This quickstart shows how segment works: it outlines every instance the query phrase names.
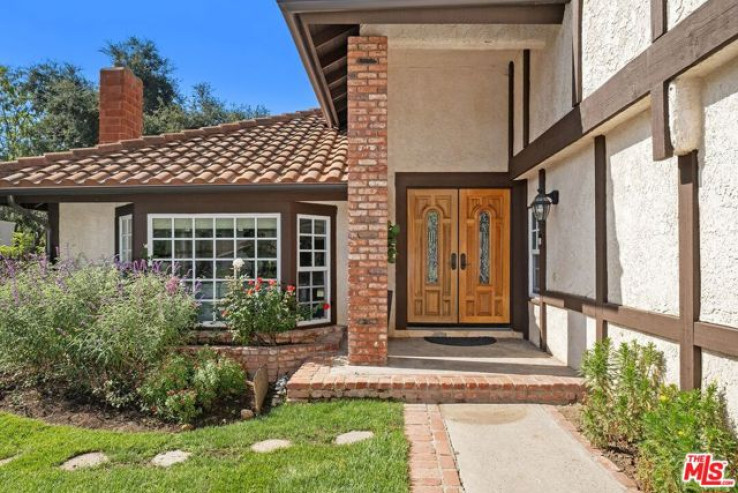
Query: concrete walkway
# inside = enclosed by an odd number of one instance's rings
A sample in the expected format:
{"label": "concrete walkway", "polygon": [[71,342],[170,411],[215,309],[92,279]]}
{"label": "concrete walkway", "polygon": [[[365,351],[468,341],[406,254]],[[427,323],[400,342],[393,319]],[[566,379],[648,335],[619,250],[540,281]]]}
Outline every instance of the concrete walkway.
{"label": "concrete walkway", "polygon": [[456,456],[462,484],[466,493],[528,493],[533,492],[600,493],[623,492],[628,489],[620,483],[572,435],[561,427],[550,413],[539,404],[446,404],[439,406]]}

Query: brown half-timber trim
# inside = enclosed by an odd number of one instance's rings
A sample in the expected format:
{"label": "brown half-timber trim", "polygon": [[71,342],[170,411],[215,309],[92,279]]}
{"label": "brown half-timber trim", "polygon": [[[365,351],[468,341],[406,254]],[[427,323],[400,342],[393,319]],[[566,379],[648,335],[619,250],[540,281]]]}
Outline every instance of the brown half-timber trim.
{"label": "brown half-timber trim", "polygon": [[515,122],[514,114],[515,106],[515,99],[514,101],[515,93],[514,89],[515,71],[514,62],[510,61],[508,68],[508,146],[508,162],[514,154],[515,134],[514,122]]}
{"label": "brown half-timber trim", "polygon": [[512,159],[510,168],[512,177],[516,178],[533,169],[543,161],[572,144],[627,108],[648,95],[657,84],[671,80],[729,44],[738,38],[738,3],[733,0],[708,0],[689,16],[659,38],[650,46],[595,91]]}
{"label": "brown half-timber trim", "polygon": [[601,341],[607,337],[607,322],[603,319],[602,307],[608,300],[608,267],[607,244],[607,160],[606,137],[597,135],[594,142],[594,163],[595,169],[594,173],[595,187],[595,231],[596,297],[597,310],[596,319],[596,340]]}
{"label": "brown half-timber trim", "polygon": [[666,32],[667,28],[667,0],[651,0],[651,25],[652,41],[656,40]]}
{"label": "brown half-timber trim", "polygon": [[653,157],[655,161],[663,160],[673,156],[673,148],[671,142],[669,119],[668,82],[660,82],[651,90],[651,123],[653,147]]}
{"label": "brown half-timber trim", "polygon": [[738,357],[738,328],[730,327],[708,322],[701,321],[694,324],[694,344],[703,349],[728,355],[734,357]]}
{"label": "brown half-timber trim", "polygon": [[529,146],[530,140],[530,50],[523,50],[523,62],[522,73],[523,81],[522,122],[522,129],[523,147]]}
{"label": "brown half-timber trim", "polygon": [[680,314],[682,325],[680,341],[680,387],[684,390],[699,388],[701,383],[701,349],[695,345],[695,324],[700,318],[700,269],[699,206],[698,163],[697,152],[695,151],[687,155],[678,157],[679,175],[678,202],[679,234],[679,274]]}
{"label": "brown half-timber trim", "polygon": [[527,334],[528,326],[528,313],[526,304],[528,288],[527,277],[527,250],[526,246],[527,232],[525,225],[527,186],[522,183],[517,184],[509,179],[509,175],[504,172],[495,172],[445,173],[441,172],[423,173],[413,173],[399,172],[395,176],[396,221],[400,228],[397,244],[398,254],[396,266],[396,329],[402,330],[408,327],[407,316],[407,189],[412,188],[512,188],[511,207],[511,251],[511,325],[514,330]]}
{"label": "brown half-timber trim", "polygon": [[572,16],[572,107],[577,106],[582,100],[582,31],[583,5],[583,0],[571,0]]}
{"label": "brown half-timber trim", "polygon": [[[546,259],[547,252],[546,245],[546,222],[544,221],[539,223],[539,233],[540,237],[539,252],[539,289],[541,301],[539,318],[540,320],[540,343],[539,345],[542,350],[547,350],[547,313],[546,304],[542,296],[546,291],[547,264]],[[546,194],[546,171],[542,168],[538,173],[538,189]]]}
{"label": "brown half-timber trim", "polygon": [[[123,206],[115,208],[115,223],[114,228],[115,232],[114,237],[114,253],[117,258],[120,254],[120,223],[119,218],[128,215],[134,216],[134,204],[128,204]],[[132,230],[132,239],[135,238]],[[132,217],[132,227],[134,222]]]}
{"label": "brown half-timber trim", "polygon": [[49,227],[47,241],[47,255],[51,261],[55,261],[60,251],[60,240],[59,223],[60,215],[58,203],[48,203],[47,205],[48,223]]}

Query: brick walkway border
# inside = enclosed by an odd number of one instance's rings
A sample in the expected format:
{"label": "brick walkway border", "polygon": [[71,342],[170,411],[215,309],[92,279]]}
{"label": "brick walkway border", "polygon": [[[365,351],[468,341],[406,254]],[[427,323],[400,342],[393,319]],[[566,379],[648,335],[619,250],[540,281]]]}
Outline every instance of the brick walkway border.
{"label": "brick walkway border", "polygon": [[371,398],[390,399],[413,403],[520,403],[565,404],[576,402],[583,394],[583,381],[579,378],[542,375],[494,374],[433,374],[429,373],[409,374],[343,373],[331,371],[332,360],[327,358],[308,361],[292,376],[287,385],[288,400],[300,402],[337,398]]}
{"label": "brick walkway border", "polygon": [[439,406],[434,404],[406,404],[404,408],[405,426],[405,434],[410,444],[410,453],[409,462],[412,493],[463,493],[456,462],[450,439],[440,412]]}
{"label": "brick walkway border", "polygon": [[605,456],[603,450],[595,447],[576,428],[555,406],[543,406],[546,411],[551,415],[558,425],[568,432],[592,455],[594,459],[608,471],[614,479],[620,483],[625,488],[628,493],[636,493],[641,491],[637,486],[635,482],[627,476],[610,460]]}

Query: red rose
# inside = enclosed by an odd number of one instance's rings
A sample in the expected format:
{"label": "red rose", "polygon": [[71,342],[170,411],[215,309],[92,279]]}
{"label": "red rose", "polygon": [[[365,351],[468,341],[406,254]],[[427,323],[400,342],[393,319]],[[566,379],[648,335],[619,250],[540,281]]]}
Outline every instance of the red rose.
{"label": "red rose", "polygon": [[291,293],[295,291],[295,286],[291,285],[288,285],[287,288],[287,292]]}
{"label": "red rose", "polygon": [[247,292],[247,293],[249,296],[254,294],[254,290],[253,289],[249,289]]}
{"label": "red rose", "polygon": [[269,281],[269,285],[272,286],[273,286],[277,284],[276,280],[273,280],[273,279]]}
{"label": "red rose", "polygon": [[254,280],[249,280],[248,283],[248,285],[254,285]]}
{"label": "red rose", "polygon": [[263,281],[264,280],[260,277],[256,277],[258,278],[256,280],[257,284],[261,284]]}
{"label": "red rose", "polygon": [[324,303],[323,305],[323,309],[325,310],[329,310],[330,308],[330,304],[328,303]]}

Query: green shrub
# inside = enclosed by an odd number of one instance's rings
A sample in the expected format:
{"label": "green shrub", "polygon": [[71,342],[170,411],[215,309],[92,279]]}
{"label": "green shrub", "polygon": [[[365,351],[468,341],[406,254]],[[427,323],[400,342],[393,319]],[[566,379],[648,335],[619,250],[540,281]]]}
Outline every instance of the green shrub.
{"label": "green shrub", "polygon": [[238,364],[227,357],[219,356],[210,349],[201,349],[196,355],[182,354],[174,354],[165,359],[157,369],[151,372],[139,391],[146,410],[150,411],[162,419],[182,423],[191,423],[204,414],[231,401],[236,401],[243,397],[246,391],[246,375]]}
{"label": "green shrub", "polygon": [[91,394],[116,407],[132,404],[136,397],[136,390],[149,368],[153,367],[170,348],[180,343],[182,332],[190,328],[196,316],[196,305],[191,295],[175,277],[139,266],[133,270],[123,271],[112,265],[78,265],[72,262],[65,262],[52,266],[44,258],[36,261],[16,262],[4,260],[4,277],[0,285],[0,366],[31,379],[53,382],[74,393]]}
{"label": "green shrub", "polygon": [[588,392],[582,410],[582,426],[585,433],[596,446],[603,447],[613,444],[629,447],[641,437],[643,414],[654,407],[663,378],[664,366],[663,355],[651,344],[641,345],[634,341],[630,343],[623,343],[614,352],[610,340],[605,340],[586,353],[582,363],[582,372]]}
{"label": "green shrub", "polygon": [[[0,245],[0,257],[6,258],[17,259],[30,255],[40,255],[44,253],[45,246],[44,243],[37,245],[36,236],[30,232],[13,232],[11,245]],[[40,237],[43,241],[43,236]]]}
{"label": "green shrub", "polygon": [[738,442],[726,417],[725,403],[715,384],[711,384],[703,391],[680,392],[674,385],[662,388],[656,406],[643,416],[643,439],[639,445],[638,476],[644,491],[666,493],[688,491],[702,491],[695,483],[683,484],[681,478],[686,453],[712,453],[716,459],[729,461],[727,477],[734,478],[738,477]]}
{"label": "green shrub", "polygon": [[264,282],[259,278],[255,280],[247,279],[240,271],[243,262],[238,259],[234,261],[234,276],[228,279],[227,286],[227,293],[221,304],[221,314],[227,326],[233,333],[235,341],[244,344],[255,342],[265,344],[274,344],[274,335],[295,328],[302,317],[297,305],[294,286],[289,286],[283,291],[275,281]]}

